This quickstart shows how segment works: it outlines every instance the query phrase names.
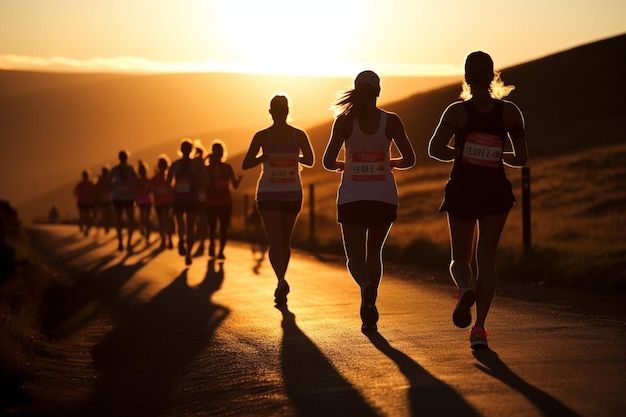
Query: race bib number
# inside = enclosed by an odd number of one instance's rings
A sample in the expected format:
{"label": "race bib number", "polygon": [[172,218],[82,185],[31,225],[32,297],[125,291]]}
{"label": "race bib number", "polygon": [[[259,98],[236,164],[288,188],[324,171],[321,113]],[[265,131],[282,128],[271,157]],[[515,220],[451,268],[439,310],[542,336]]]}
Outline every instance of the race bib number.
{"label": "race bib number", "polygon": [[219,179],[214,182],[214,188],[217,190],[227,190],[229,187],[229,179]]}
{"label": "race bib number", "polygon": [[353,181],[383,181],[386,179],[385,170],[385,152],[356,152],[352,154],[352,164],[351,177]]}
{"label": "race bib number", "polygon": [[270,157],[269,164],[269,181],[275,183],[291,183],[297,181],[298,167],[298,157],[292,154],[275,154]]}
{"label": "race bib number", "polygon": [[502,152],[502,140],[500,136],[481,133],[470,133],[468,135],[463,149],[462,162],[473,165],[495,168],[499,167],[499,163]]}
{"label": "race bib number", "polygon": [[128,195],[132,194],[133,189],[132,188],[130,185],[126,184],[117,184],[116,187],[117,194],[118,193],[122,195]]}
{"label": "race bib number", "polygon": [[168,194],[169,191],[168,187],[164,186],[160,186],[156,188],[155,193],[156,194],[160,195],[164,195]]}
{"label": "race bib number", "polygon": [[178,193],[187,193],[191,191],[191,184],[188,182],[177,182],[175,185],[175,191]]}

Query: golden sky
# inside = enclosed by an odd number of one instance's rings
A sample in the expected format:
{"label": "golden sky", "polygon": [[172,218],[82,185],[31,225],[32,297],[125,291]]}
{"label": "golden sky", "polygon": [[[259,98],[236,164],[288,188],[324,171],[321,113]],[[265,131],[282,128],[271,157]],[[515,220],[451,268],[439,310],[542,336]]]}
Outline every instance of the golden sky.
{"label": "golden sky", "polygon": [[213,71],[318,75],[340,75],[353,74],[366,67],[385,75],[458,75],[466,53],[479,49],[490,52],[499,68],[521,63],[580,45],[626,32],[626,1],[614,0],[357,0],[1,0],[0,5],[0,68],[77,71],[128,71],[151,72]]}

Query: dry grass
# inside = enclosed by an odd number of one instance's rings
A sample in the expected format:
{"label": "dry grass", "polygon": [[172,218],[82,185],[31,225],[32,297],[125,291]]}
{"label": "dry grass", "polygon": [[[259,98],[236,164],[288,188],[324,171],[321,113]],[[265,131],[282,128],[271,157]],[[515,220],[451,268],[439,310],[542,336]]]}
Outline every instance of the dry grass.
{"label": "dry grass", "polygon": [[[626,290],[626,169],[626,145],[616,145],[559,157],[534,160],[531,165],[532,249],[531,254],[524,254],[522,234],[522,208],[520,203],[512,210],[501,241],[499,268],[501,278],[551,285],[603,290]],[[450,166],[445,164],[425,163],[409,171],[397,173],[401,199],[398,221],[394,224],[385,249],[386,261],[408,262],[427,267],[446,269],[449,261],[449,240],[445,215],[438,212]],[[303,175],[304,183],[315,183],[315,239],[310,239],[307,198],[294,235],[294,245],[304,248],[340,253],[342,249],[340,232],[335,219],[335,199],[339,176],[331,173],[305,171]],[[513,183],[515,195],[521,203],[521,170],[507,169],[507,174]],[[244,237],[242,221],[235,222],[238,237]],[[253,189],[249,188],[241,191],[253,196]]]}

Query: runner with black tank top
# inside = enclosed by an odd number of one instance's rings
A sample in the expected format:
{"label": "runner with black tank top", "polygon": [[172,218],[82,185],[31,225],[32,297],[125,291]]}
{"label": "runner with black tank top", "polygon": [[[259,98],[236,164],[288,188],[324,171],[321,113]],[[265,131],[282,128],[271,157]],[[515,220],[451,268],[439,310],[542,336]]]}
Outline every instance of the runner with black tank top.
{"label": "runner with black tank top", "polygon": [[[452,315],[453,323],[460,328],[468,327],[472,323],[471,308],[476,302],[476,319],[470,333],[470,345],[473,349],[487,346],[487,332],[484,325],[496,289],[496,276],[495,261],[497,248],[509,212],[515,202],[510,183],[505,174],[504,165],[511,167],[520,167],[526,164],[528,157],[524,121],[521,111],[513,102],[503,100],[514,87],[504,85],[488,54],[478,51],[468,55],[465,62],[465,80],[460,101],[452,103],[444,112],[429,144],[429,156],[443,162],[454,162],[440,209],[447,212],[451,245],[450,273],[458,289],[458,299]],[[505,151],[505,144],[510,143],[513,151]],[[473,270],[473,258],[477,267]]]}

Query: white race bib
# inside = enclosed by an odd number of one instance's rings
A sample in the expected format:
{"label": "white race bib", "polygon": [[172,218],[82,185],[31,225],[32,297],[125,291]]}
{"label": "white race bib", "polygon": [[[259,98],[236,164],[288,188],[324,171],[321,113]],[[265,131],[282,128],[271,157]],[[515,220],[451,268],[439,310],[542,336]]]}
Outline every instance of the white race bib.
{"label": "white race bib", "polygon": [[502,139],[500,136],[482,133],[473,132],[468,135],[463,149],[462,162],[473,165],[496,168],[499,167],[499,162],[501,157],[502,147]]}
{"label": "white race bib", "polygon": [[386,179],[385,170],[385,152],[354,152],[352,155],[352,162],[351,177],[353,181],[383,181]]}
{"label": "white race bib", "polygon": [[279,183],[291,183],[297,181],[298,171],[298,157],[293,154],[271,154],[269,161],[269,168],[268,177],[270,182]]}
{"label": "white race bib", "polygon": [[175,185],[175,191],[178,193],[187,193],[191,191],[191,184],[188,182],[177,182]]}

